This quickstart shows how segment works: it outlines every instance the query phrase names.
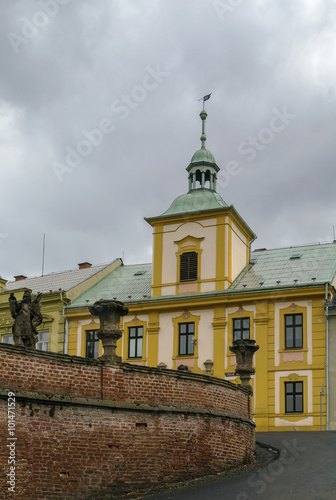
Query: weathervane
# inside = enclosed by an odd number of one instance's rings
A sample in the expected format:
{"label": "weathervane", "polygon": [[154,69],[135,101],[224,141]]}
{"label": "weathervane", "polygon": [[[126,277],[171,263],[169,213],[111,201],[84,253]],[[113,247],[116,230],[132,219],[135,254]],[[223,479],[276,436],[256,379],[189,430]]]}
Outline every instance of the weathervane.
{"label": "weathervane", "polygon": [[199,101],[203,101],[203,111],[204,109],[204,105],[205,101],[209,100],[211,96],[211,92],[210,94],[206,95],[203,97],[199,99]]}

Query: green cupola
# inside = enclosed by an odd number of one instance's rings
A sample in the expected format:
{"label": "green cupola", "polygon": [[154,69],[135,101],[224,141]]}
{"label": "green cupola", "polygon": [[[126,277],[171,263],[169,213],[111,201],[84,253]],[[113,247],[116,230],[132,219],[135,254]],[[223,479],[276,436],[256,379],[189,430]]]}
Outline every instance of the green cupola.
{"label": "green cupola", "polygon": [[206,135],[205,134],[205,123],[207,116],[204,107],[200,114],[202,122],[201,149],[195,152],[186,170],[188,171],[189,187],[189,191],[196,189],[208,189],[216,191],[217,172],[220,170],[216,163],[215,159],[211,152],[205,148]]}

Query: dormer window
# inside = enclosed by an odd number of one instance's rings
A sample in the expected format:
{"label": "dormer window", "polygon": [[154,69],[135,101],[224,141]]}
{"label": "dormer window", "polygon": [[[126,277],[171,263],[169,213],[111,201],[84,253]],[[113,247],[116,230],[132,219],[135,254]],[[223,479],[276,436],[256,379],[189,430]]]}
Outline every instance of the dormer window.
{"label": "dormer window", "polygon": [[180,255],[180,281],[193,281],[197,280],[198,258],[198,254],[195,252],[187,252]]}

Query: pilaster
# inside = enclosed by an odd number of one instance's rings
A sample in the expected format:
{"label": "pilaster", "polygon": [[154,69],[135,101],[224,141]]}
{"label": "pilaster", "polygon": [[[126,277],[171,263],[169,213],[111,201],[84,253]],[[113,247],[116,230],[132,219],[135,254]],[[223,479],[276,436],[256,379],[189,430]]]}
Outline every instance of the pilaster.
{"label": "pilaster", "polygon": [[147,328],[148,344],[148,359],[147,364],[148,366],[157,367],[158,363],[158,356],[159,334],[159,328],[160,330],[159,321],[159,312],[154,312],[149,314],[149,320]]}
{"label": "pilaster", "polygon": [[224,378],[225,376],[225,351],[226,353],[225,344],[225,331],[227,323],[225,316],[225,306],[215,306],[214,311],[214,320],[212,324],[213,328],[214,341],[213,368],[213,374],[215,377]]}
{"label": "pilaster", "polygon": [[269,422],[268,421],[268,324],[269,320],[268,309],[268,301],[261,301],[256,303],[256,313],[254,321],[256,332],[256,341],[260,348],[258,352],[256,352],[255,359],[256,372],[254,396],[255,400],[255,421],[258,431],[268,431]]}

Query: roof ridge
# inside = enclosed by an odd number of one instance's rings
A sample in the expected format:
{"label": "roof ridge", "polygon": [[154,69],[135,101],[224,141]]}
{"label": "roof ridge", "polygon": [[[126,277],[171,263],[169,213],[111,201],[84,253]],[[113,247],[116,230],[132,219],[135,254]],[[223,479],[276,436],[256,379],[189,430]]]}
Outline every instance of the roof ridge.
{"label": "roof ridge", "polygon": [[326,245],[336,245],[336,241],[328,241],[330,242],[324,241],[326,242],[319,242],[302,244],[292,245],[288,246],[271,248],[257,249],[252,250],[252,253],[257,252],[264,252],[276,250],[282,250],[299,248],[312,247],[314,246],[319,247]]}
{"label": "roof ridge", "polygon": [[123,267],[141,266],[142,265],[152,265],[152,263],[150,262],[146,262],[148,263],[131,264],[124,264]]}
{"label": "roof ridge", "polygon": [[[70,270],[52,272],[47,274],[35,276],[27,277],[26,276],[25,280],[38,279],[45,278],[57,275],[66,274],[66,273],[82,271],[86,269],[94,269],[98,267],[106,267],[108,266],[119,259],[119,258],[114,259],[114,260],[107,263],[97,264],[90,267],[85,268],[81,269],[77,268],[78,269],[68,269]],[[15,282],[17,281],[13,280],[12,281],[8,281],[7,284],[12,283],[17,283]]]}

